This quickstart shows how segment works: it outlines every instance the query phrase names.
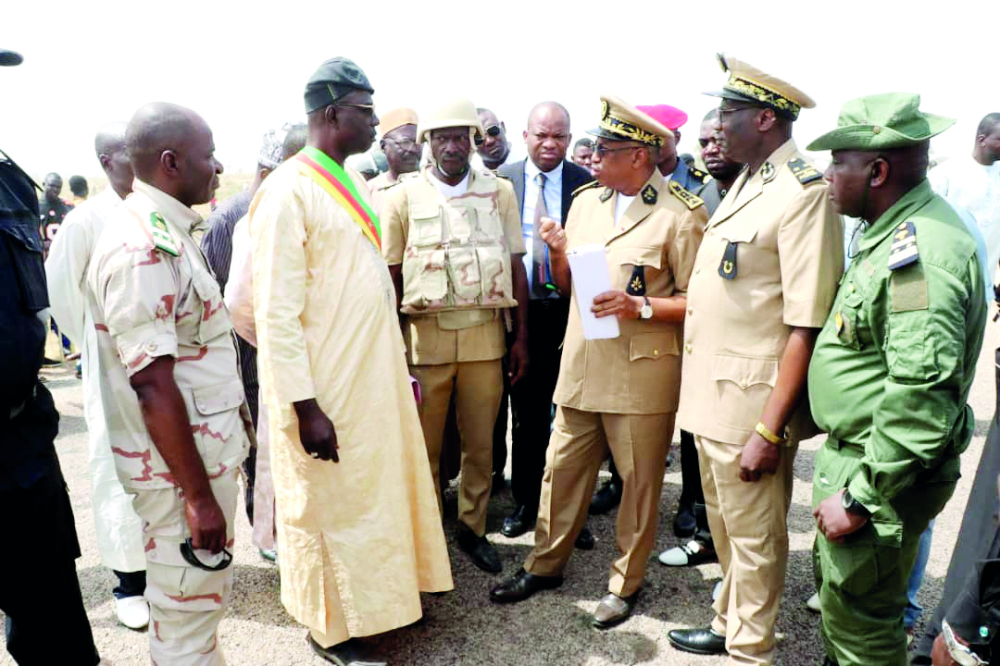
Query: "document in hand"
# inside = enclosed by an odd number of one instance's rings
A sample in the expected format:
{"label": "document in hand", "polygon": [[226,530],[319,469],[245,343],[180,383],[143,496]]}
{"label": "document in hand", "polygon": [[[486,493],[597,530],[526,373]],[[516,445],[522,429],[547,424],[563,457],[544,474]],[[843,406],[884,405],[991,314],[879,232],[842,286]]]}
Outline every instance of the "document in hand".
{"label": "document in hand", "polygon": [[576,299],[585,339],[590,340],[615,338],[619,337],[620,333],[617,316],[597,318],[592,311],[593,301],[596,296],[612,289],[609,271],[606,260],[606,254],[604,245],[593,244],[578,247],[567,255],[571,270],[573,291]]}

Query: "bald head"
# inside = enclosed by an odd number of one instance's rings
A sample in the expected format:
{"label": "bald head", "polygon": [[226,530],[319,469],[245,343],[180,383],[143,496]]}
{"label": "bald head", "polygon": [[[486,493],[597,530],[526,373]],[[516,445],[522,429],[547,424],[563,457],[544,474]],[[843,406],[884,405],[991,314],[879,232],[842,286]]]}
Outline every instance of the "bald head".
{"label": "bald head", "polygon": [[557,102],[547,101],[535,105],[529,115],[526,130],[523,135],[530,160],[541,170],[546,173],[558,167],[565,158],[571,139],[569,114],[565,107]]}
{"label": "bald head", "polygon": [[296,124],[289,129],[284,140],[282,148],[283,153],[282,160],[286,160],[298,153],[304,148],[307,140],[307,125],[303,124]]}
{"label": "bald head", "polygon": [[95,151],[102,167],[109,180],[109,185],[122,199],[131,192],[134,177],[125,146],[125,135],[127,126],[125,122],[118,121],[107,124],[100,128],[95,137]]}
{"label": "bald head", "polygon": [[137,111],[128,124],[125,135],[126,150],[136,177],[163,191],[189,206],[208,202],[214,194],[222,167],[214,158],[214,143],[211,131],[206,122],[194,111],[175,104],[159,102],[148,104]]}
{"label": "bald head", "polygon": [[125,136],[127,125],[125,122],[117,121],[102,126],[98,131],[95,137],[95,152],[100,160],[101,154],[112,154],[125,150]]}

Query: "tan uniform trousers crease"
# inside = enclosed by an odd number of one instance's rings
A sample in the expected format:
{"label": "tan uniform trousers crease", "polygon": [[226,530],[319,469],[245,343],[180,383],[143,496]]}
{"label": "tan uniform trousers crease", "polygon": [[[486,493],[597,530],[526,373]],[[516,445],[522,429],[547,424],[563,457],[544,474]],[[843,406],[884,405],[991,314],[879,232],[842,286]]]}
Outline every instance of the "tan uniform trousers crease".
{"label": "tan uniform trousers crease", "polygon": [[616,541],[620,555],[611,566],[609,590],[621,597],[629,596],[641,588],[648,559],[653,547],[658,521],[658,510],[666,458],[672,437],[675,414],[621,414],[589,412],[559,405],[549,445],[535,533],[535,546],[524,565],[525,570],[535,575],[560,576],[573,551],[575,540],[585,523],[598,471],[609,450],[623,479],[623,495],[617,518]]}
{"label": "tan uniform trousers crease", "polygon": [[[436,365],[411,365],[410,371],[420,384],[423,398],[418,410],[428,453],[435,489],[440,487],[440,461],[445,424],[453,391],[455,396],[457,421],[461,442],[461,473],[458,512],[459,520],[481,537],[485,534],[486,517],[492,479],[492,434],[502,394],[501,359],[496,360],[459,362]],[[441,496],[437,494],[440,509]]]}
{"label": "tan uniform trousers crease", "polygon": [[774,628],[784,588],[788,551],[787,514],[791,501],[794,459],[799,443],[791,442],[782,450],[780,462],[775,474],[765,474],[755,483],[740,480],[740,456],[743,446],[719,442],[696,435],[708,521],[724,576],[722,590],[712,606],[716,614],[711,627],[726,638],[729,665],[772,665],[775,649]]}

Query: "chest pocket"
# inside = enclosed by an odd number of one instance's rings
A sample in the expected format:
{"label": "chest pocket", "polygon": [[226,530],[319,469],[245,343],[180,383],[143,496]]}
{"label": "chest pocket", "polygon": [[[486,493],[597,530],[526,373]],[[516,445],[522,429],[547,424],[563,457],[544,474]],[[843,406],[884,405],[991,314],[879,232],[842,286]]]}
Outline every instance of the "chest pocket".
{"label": "chest pocket", "polygon": [[[613,278],[613,287],[625,291],[631,286],[637,294],[640,290],[644,293],[649,280],[662,269],[663,261],[663,250],[660,246],[617,247],[612,246],[612,250],[609,254],[608,259],[609,269]],[[642,285],[630,285],[634,278],[642,279]]]}
{"label": "chest pocket", "polygon": [[442,213],[441,207],[436,205],[415,204],[410,207],[410,217],[409,244],[418,247],[441,245],[444,236]]}
{"label": "chest pocket", "polygon": [[746,261],[747,257],[746,246],[753,244],[759,231],[755,228],[743,227],[727,228],[723,226],[718,228],[717,232],[724,241],[722,245],[723,249],[719,258],[719,275],[727,279],[738,279],[741,271],[747,272],[753,269],[753,261]]}
{"label": "chest pocket", "polygon": [[860,293],[853,292],[845,295],[838,306],[833,315],[835,330],[838,340],[844,345],[852,349],[859,350],[863,348],[861,330],[864,326],[863,297]]}
{"label": "chest pocket", "polygon": [[200,302],[200,312],[197,308],[195,312],[199,317],[199,321],[195,323],[192,335],[194,342],[200,345],[205,344],[221,335],[228,333],[232,327],[223,302],[221,290],[215,278],[205,270],[191,262],[193,271],[191,284],[196,296],[192,301]]}

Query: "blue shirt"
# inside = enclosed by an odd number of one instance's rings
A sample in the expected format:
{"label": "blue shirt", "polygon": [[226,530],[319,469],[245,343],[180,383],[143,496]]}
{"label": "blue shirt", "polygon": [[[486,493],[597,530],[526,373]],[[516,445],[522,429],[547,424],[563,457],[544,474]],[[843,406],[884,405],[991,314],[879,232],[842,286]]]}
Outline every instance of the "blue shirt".
{"label": "blue shirt", "polygon": [[[530,294],[535,277],[533,273],[533,244],[535,211],[539,193],[541,169],[528,158],[524,163],[524,197],[522,205],[522,233],[525,243],[526,252],[523,257],[523,261],[528,278],[528,289]],[[545,174],[544,197],[548,217],[562,224],[562,190],[563,164],[561,160],[558,166]],[[554,291],[551,297],[559,297]]]}

